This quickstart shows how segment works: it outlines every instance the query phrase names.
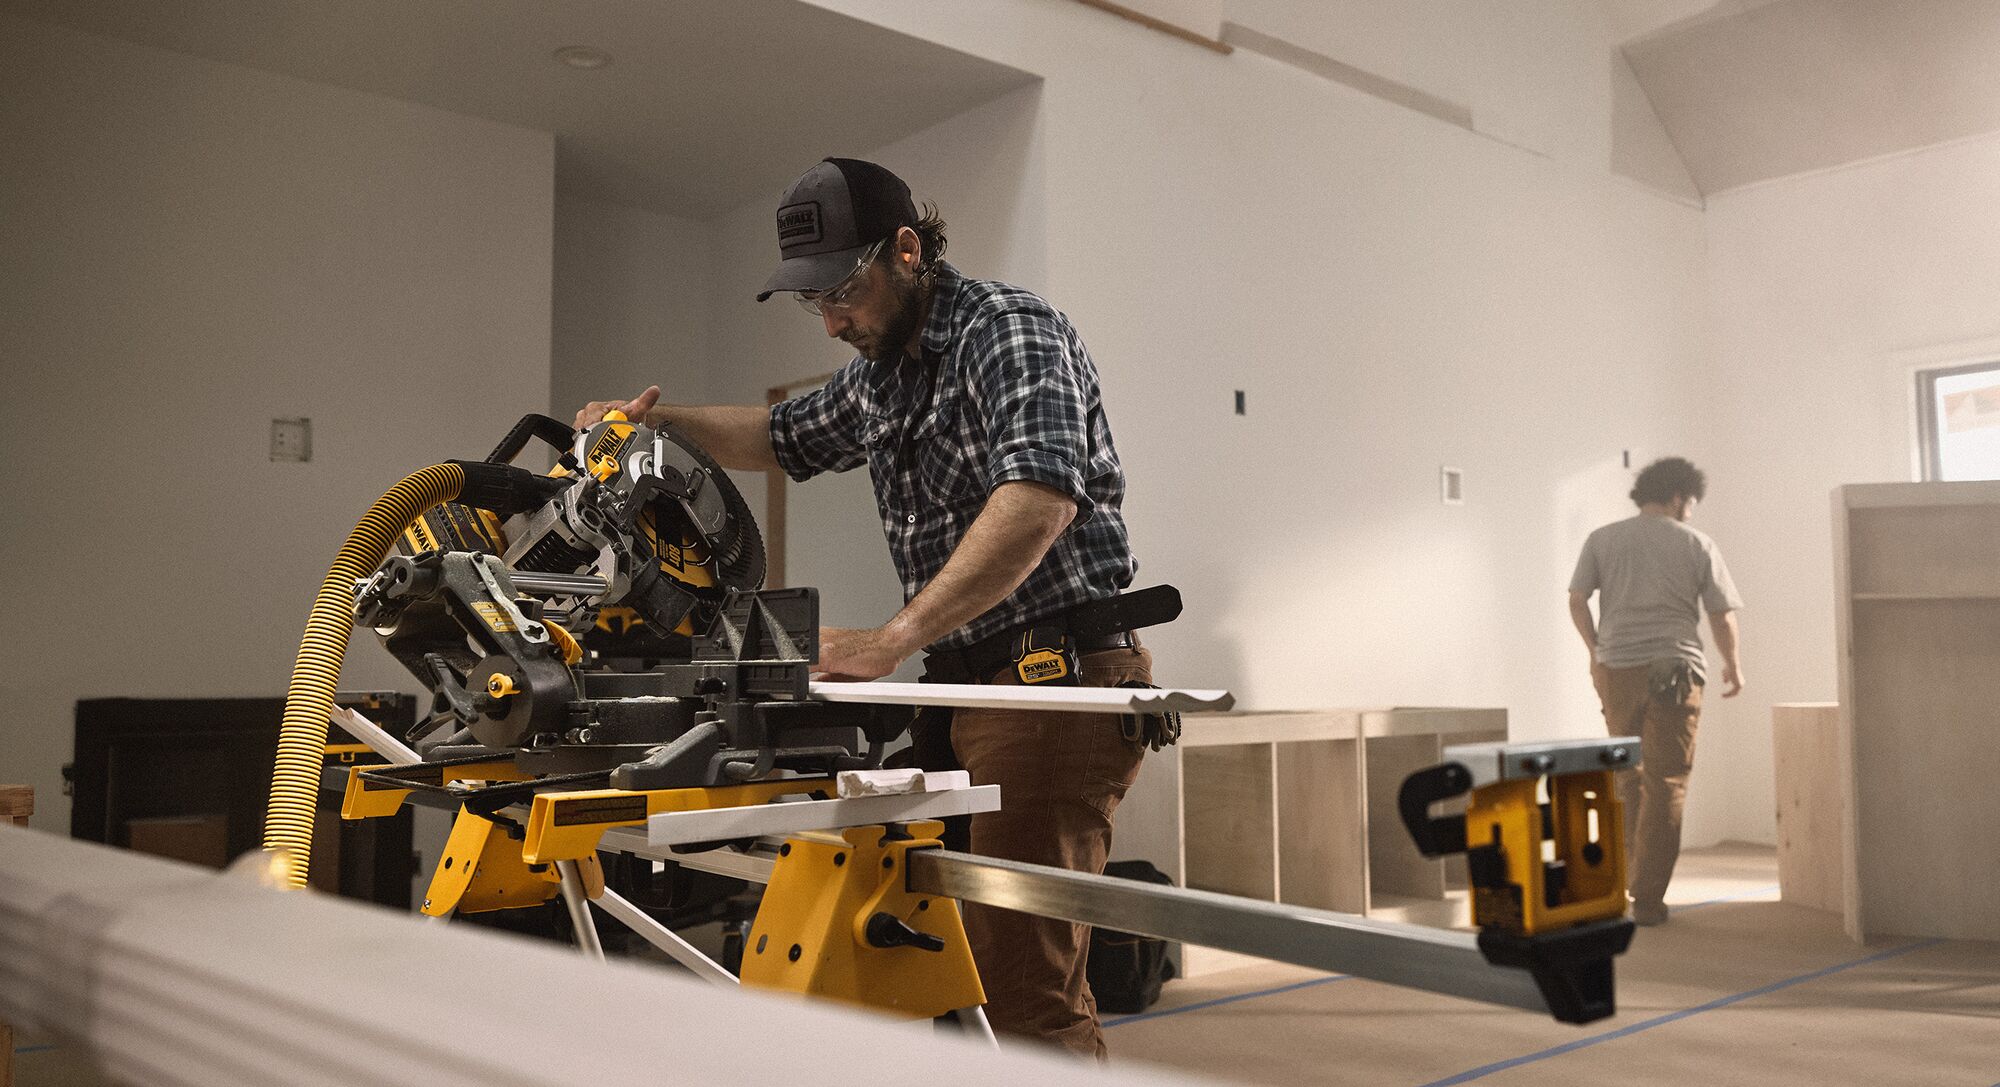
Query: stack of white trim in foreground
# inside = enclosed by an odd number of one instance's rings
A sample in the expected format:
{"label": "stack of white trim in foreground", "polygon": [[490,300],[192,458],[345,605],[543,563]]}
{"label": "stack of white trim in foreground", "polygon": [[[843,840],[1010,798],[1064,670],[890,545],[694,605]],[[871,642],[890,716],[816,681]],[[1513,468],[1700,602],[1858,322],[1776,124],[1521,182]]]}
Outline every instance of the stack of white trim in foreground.
{"label": "stack of white trim in foreground", "polygon": [[[397,1084],[451,1085],[700,1083],[865,1082],[871,1084],[1136,1084],[1142,1080],[1017,1049],[999,1051],[931,1032],[928,1024],[899,1023],[823,1004],[707,985],[657,966],[589,962],[571,949],[460,926],[425,925],[412,915],[305,892],[269,890],[248,879],[34,831],[0,826],[0,1017],[89,1051],[107,1078],[120,1082],[208,1087]],[[1167,1082],[1150,1071],[1142,1082]]]}

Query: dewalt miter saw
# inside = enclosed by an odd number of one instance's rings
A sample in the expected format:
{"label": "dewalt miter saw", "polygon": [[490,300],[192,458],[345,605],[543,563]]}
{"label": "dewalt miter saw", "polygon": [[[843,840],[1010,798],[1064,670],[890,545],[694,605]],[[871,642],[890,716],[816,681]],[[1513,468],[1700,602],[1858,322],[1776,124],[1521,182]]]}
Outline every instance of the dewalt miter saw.
{"label": "dewalt miter saw", "polygon": [[[529,907],[562,897],[581,947],[600,956],[591,907],[601,909],[690,969],[714,981],[806,993],[913,1018],[956,1012],[976,1023],[984,997],[958,914],[961,900],[1226,949],[1587,1021],[1610,1013],[1610,948],[1601,924],[1623,915],[1623,860],[1615,850],[1617,806],[1598,779],[1576,794],[1568,754],[1545,751],[1518,765],[1500,748],[1490,778],[1516,783],[1497,793],[1480,791],[1455,837],[1423,816],[1426,805],[1492,782],[1453,763],[1404,799],[1426,853],[1493,845],[1474,857],[1484,935],[1466,934],[946,851],[940,819],[999,809],[999,789],[953,774],[881,770],[884,749],[906,731],[913,708],[975,706],[1128,715],[1228,710],[1229,692],[1085,687],[815,682],[819,599],[812,588],[763,589],[764,547],[746,503],[714,461],[685,435],[613,414],[581,433],[545,416],[527,416],[485,461],[446,461],[410,474],[374,504],[342,546],[312,606],[287,699],[264,839],[296,886],[304,885],[323,770],[348,820],[390,815],[411,801],[457,812],[421,910],[434,917]],[[737,970],[724,970],[605,883],[601,852],[767,884]],[[430,714],[400,738],[333,701],[350,633],[367,626],[432,694]],[[329,720],[363,740],[382,762],[327,766]],[[1543,863],[1540,843],[1578,811],[1591,823],[1581,838],[1562,830],[1567,868]],[[555,467],[542,474],[511,463],[537,438],[557,451]],[[1545,778],[1554,801],[1545,815],[1535,792]]]}

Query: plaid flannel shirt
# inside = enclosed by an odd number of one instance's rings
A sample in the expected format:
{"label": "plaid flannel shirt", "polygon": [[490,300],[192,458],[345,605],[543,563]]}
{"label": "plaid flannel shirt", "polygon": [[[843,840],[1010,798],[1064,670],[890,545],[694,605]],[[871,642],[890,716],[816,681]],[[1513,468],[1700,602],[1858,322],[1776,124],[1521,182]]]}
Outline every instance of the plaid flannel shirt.
{"label": "plaid flannel shirt", "polygon": [[796,481],[868,465],[886,537],[908,601],[936,576],[998,485],[1023,479],[1058,489],[1077,503],[1078,519],[1058,538],[1021,586],[994,608],[937,642],[935,648],[953,649],[1081,603],[1114,595],[1130,584],[1136,570],[1120,509],[1125,481],[1102,406],[1096,368],[1069,319],[1034,294],[1006,284],[968,279],[941,261],[921,342],[922,358],[877,363],[858,356],[819,389],[772,407],[769,431],[778,464]]}

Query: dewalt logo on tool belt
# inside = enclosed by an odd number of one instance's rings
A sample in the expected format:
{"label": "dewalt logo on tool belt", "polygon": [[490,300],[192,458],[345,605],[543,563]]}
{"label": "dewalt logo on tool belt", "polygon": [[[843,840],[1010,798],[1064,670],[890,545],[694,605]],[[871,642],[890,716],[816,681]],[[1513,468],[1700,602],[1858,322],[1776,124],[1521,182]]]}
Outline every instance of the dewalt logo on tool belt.
{"label": "dewalt logo on tool belt", "polygon": [[1022,683],[1032,684],[1064,679],[1070,674],[1066,660],[1060,653],[1049,650],[1038,650],[1025,655],[1016,667]]}

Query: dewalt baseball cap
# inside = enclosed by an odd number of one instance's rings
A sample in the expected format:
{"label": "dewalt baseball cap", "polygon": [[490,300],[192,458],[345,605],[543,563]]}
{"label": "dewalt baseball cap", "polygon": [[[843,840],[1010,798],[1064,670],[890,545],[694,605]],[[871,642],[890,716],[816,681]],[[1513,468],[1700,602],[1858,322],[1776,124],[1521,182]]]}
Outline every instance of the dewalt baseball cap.
{"label": "dewalt baseball cap", "polygon": [[829,288],[851,273],[866,248],[919,221],[908,185],[881,165],[856,159],[826,158],[809,170],[782,195],[776,217],[781,262],[756,296],[760,302],[781,291],[814,291]]}

